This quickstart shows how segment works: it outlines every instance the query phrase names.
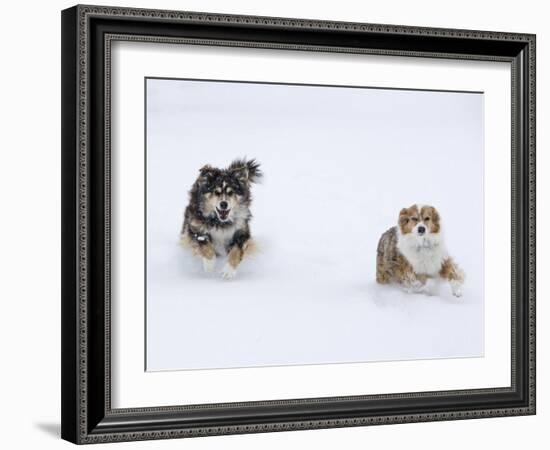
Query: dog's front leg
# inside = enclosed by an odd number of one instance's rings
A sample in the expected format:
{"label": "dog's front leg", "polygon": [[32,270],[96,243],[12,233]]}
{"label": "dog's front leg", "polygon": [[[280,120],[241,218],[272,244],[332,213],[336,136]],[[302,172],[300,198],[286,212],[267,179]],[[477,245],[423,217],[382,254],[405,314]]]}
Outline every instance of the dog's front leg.
{"label": "dog's front leg", "polygon": [[427,286],[428,277],[424,275],[415,274],[413,267],[403,258],[399,258],[395,264],[394,278],[405,292],[410,293],[420,293],[424,292]]}
{"label": "dog's front leg", "polygon": [[246,255],[250,250],[252,242],[248,230],[239,230],[234,235],[228,249],[228,254],[227,261],[222,270],[222,276],[226,279],[232,279],[236,274],[236,269]]}
{"label": "dog's front leg", "polygon": [[448,281],[451,287],[452,294],[457,297],[462,297],[462,287],[464,280],[464,274],[460,268],[454,262],[451,258],[447,258],[443,263],[441,269],[439,273],[442,278]]}
{"label": "dog's front leg", "polygon": [[216,264],[216,256],[214,248],[211,243],[207,243],[199,246],[196,253],[201,257],[203,268],[205,272],[210,272],[214,271]]}
{"label": "dog's front leg", "polygon": [[406,274],[401,280],[401,284],[404,290],[408,293],[428,293],[427,289],[428,287],[428,278],[423,276],[419,276],[414,273],[415,272],[411,272]]}
{"label": "dog's front leg", "polygon": [[[214,251],[213,250],[211,256],[203,256],[202,257],[203,268],[205,272],[213,272],[215,268],[216,264],[216,256]],[[209,254],[210,255],[210,251]]]}
{"label": "dog's front leg", "polygon": [[213,245],[209,236],[205,235],[196,235],[194,239],[194,251],[197,255],[201,257],[204,271],[208,272],[212,272],[215,268],[216,262],[216,256],[215,249]]}
{"label": "dog's front leg", "polygon": [[236,275],[236,271],[237,267],[243,259],[243,253],[244,255],[243,249],[237,245],[233,245],[228,254],[227,261],[224,266],[222,270],[222,277],[226,279],[231,279]]}

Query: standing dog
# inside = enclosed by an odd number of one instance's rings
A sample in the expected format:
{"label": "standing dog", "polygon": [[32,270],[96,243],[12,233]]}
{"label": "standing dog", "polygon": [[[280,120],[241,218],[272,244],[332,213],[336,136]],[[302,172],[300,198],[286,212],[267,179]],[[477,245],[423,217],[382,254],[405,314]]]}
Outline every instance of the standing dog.
{"label": "standing dog", "polygon": [[446,249],[441,232],[441,221],[438,211],[432,206],[413,205],[400,211],[398,225],[387,230],[380,238],[377,251],[377,282],[381,284],[396,283],[400,285],[409,292],[422,292],[429,293],[432,285],[437,278],[449,281],[453,296],[459,297],[462,295],[462,286],[464,279],[464,274],[449,256]]}
{"label": "standing dog", "polygon": [[258,180],[262,175],[258,163],[254,160],[247,161],[243,159],[234,161],[225,169],[214,168],[208,165],[201,168],[199,176],[189,192],[190,200],[184,214],[184,220],[181,232],[181,243],[202,259],[204,269],[209,272],[214,270],[217,256],[227,256],[227,261],[222,270],[222,276],[227,279],[235,276],[237,267],[246,255],[250,254],[253,249],[249,226],[249,222],[252,216],[250,211],[251,199],[250,185]]}

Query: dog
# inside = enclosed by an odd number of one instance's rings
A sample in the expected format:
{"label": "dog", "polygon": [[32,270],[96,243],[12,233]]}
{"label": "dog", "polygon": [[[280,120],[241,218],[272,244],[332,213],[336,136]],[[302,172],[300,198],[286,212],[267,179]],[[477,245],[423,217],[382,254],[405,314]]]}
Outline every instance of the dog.
{"label": "dog", "polygon": [[251,194],[251,184],[257,182],[262,176],[259,163],[254,160],[239,159],[234,161],[225,169],[221,169],[206,165],[201,168],[199,175],[189,192],[189,203],[184,212],[184,219],[180,235],[181,244],[191,249],[192,253],[202,259],[204,271],[211,272],[215,269],[217,256],[227,256],[227,260],[221,272],[224,279],[233,278],[236,274],[236,269],[243,259],[252,253],[255,247],[251,237],[249,223],[252,217],[250,209],[252,199]]}
{"label": "dog", "polygon": [[377,249],[377,260],[376,279],[379,284],[397,283],[408,292],[413,292],[430,294],[434,283],[438,280],[446,280],[450,285],[452,294],[457,297],[462,297],[462,287],[465,277],[463,272],[448,254],[443,240],[441,220],[438,211],[433,206],[419,205],[415,204],[400,211],[397,225],[384,232],[379,241]]}

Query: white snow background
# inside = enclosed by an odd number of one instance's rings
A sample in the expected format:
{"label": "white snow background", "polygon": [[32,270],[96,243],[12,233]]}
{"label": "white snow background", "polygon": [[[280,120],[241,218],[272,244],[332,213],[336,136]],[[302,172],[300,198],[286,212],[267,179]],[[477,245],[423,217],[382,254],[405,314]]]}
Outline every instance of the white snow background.
{"label": "white snow background", "polygon": [[[147,79],[147,231],[146,366],[148,371],[331,363],[483,356],[483,94],[463,93]],[[234,280],[223,280],[219,274],[203,274],[201,263],[177,244],[189,189],[204,164],[223,167],[242,155],[258,160],[265,175],[262,183],[253,187],[251,232],[262,249],[256,257],[243,263]],[[440,210],[448,250],[467,274],[463,298],[453,298],[447,285],[442,285],[438,295],[407,294],[396,288],[375,284],[376,245],[381,234],[396,223],[399,210],[414,203],[431,204]]]}

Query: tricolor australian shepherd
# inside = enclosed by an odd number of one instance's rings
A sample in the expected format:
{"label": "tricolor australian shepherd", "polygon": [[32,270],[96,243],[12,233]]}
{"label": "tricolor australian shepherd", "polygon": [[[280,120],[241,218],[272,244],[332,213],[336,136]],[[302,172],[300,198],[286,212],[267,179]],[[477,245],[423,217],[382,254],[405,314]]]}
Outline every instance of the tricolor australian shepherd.
{"label": "tricolor australian shepherd", "polygon": [[390,228],[380,238],[377,251],[377,282],[382,284],[397,283],[409,292],[419,292],[430,293],[433,284],[438,278],[449,282],[453,295],[459,297],[463,294],[461,289],[464,279],[464,274],[447,253],[441,231],[441,220],[438,212],[433,206],[413,205],[408,208],[403,208],[400,212],[397,226]]}
{"label": "tricolor australian shepherd", "polygon": [[227,260],[222,270],[222,277],[231,279],[235,276],[237,267],[246,255],[251,253],[253,249],[249,225],[252,216],[250,211],[251,199],[250,186],[262,176],[258,163],[254,160],[235,160],[225,169],[219,169],[206,165],[200,169],[200,174],[189,192],[190,200],[184,214],[184,220],[181,232],[181,243],[191,249],[193,253],[202,259],[204,269],[209,272],[215,270],[216,256],[227,256]]}

